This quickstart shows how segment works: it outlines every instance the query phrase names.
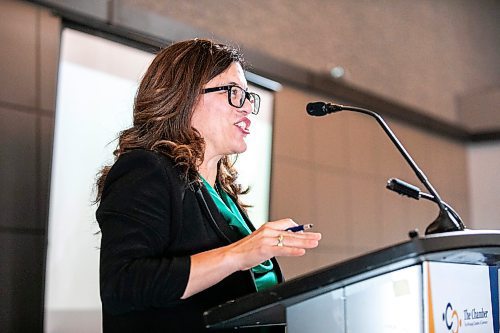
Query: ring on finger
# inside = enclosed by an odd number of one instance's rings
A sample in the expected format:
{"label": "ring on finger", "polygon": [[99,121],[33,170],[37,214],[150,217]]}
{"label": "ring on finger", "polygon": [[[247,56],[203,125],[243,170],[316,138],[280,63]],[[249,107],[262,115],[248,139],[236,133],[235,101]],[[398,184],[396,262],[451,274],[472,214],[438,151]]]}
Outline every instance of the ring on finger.
{"label": "ring on finger", "polygon": [[277,246],[279,247],[283,247],[284,245],[284,241],[283,243],[284,237],[281,233],[278,237]]}

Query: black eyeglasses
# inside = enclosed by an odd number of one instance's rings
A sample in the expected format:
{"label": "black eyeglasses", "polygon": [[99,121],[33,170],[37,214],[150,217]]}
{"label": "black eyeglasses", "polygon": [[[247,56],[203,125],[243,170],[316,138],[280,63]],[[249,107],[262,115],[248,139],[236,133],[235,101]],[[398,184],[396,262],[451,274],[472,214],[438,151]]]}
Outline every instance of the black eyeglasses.
{"label": "black eyeglasses", "polygon": [[228,101],[230,105],[237,108],[241,108],[244,104],[245,100],[249,100],[252,107],[252,114],[258,114],[260,105],[260,97],[257,93],[249,92],[238,86],[234,85],[227,85],[225,86],[215,87],[203,89],[202,92],[203,94],[213,92],[227,90]]}

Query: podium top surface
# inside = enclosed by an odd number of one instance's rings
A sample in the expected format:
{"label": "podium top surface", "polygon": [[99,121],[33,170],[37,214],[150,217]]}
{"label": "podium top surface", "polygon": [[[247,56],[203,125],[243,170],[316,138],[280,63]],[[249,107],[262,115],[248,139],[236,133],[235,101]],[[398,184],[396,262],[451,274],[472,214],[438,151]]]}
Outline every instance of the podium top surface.
{"label": "podium top surface", "polygon": [[345,286],[376,276],[427,261],[434,261],[495,266],[500,266],[500,231],[491,231],[465,231],[446,233],[417,238],[372,252],[349,260],[332,265],[296,278],[266,290],[248,295],[207,310],[204,314],[206,325],[210,328],[233,328],[260,325],[285,325],[285,308],[302,301]]}

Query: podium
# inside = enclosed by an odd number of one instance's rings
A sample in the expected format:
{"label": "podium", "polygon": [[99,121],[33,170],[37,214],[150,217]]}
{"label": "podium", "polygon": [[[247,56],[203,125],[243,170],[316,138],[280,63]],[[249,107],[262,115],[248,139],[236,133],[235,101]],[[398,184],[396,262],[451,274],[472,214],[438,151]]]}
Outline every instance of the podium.
{"label": "podium", "polygon": [[394,332],[426,333],[443,332],[465,333],[470,332],[499,332],[499,305],[500,231],[461,231],[416,238],[327,267],[265,290],[231,301],[208,310],[204,314],[207,327],[213,329],[233,329],[256,326],[287,325],[287,333],[310,332],[320,333],[325,332],[355,333]]}

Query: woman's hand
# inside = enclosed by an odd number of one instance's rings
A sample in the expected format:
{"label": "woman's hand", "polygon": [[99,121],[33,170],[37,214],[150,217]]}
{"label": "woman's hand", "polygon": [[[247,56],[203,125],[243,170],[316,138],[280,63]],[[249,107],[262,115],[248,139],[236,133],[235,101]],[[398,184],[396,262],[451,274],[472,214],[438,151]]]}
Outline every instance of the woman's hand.
{"label": "woman's hand", "polygon": [[[257,230],[239,241],[230,245],[199,253],[191,256],[191,268],[188,283],[184,292],[182,299],[189,297],[214,285],[223,279],[236,271],[249,269],[275,256],[299,256],[304,255],[306,250],[317,247],[318,243],[321,238],[321,234],[313,232],[299,232],[293,233],[285,229],[298,225],[293,220],[289,219],[280,220],[266,223]],[[278,242],[281,234],[283,238]]]}
{"label": "woman's hand", "polygon": [[311,232],[295,232],[286,231],[286,229],[297,225],[292,219],[283,219],[276,221],[267,223],[263,225],[257,230],[239,241],[227,246],[228,254],[234,263],[237,270],[244,270],[249,269],[275,256],[299,256],[304,255],[307,249],[311,249],[317,247],[321,237],[321,233]]}

